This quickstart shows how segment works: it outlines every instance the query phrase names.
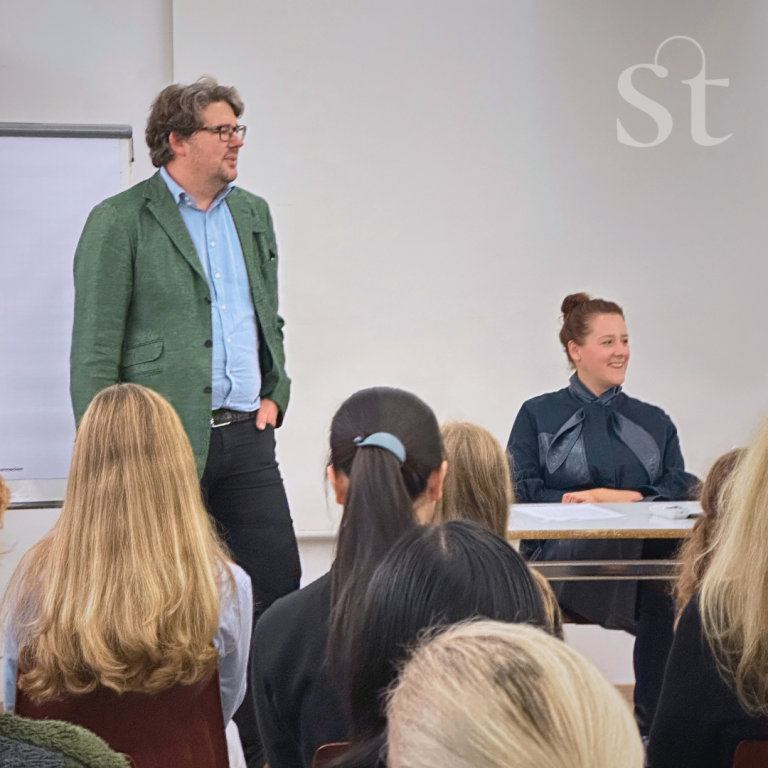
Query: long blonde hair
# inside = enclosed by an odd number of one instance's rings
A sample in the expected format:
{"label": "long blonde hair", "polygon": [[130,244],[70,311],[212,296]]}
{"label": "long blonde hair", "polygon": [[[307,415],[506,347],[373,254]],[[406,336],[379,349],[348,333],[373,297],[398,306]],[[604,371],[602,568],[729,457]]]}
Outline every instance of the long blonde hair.
{"label": "long blonde hair", "polygon": [[439,635],[416,650],[390,697],[388,711],[388,751],[390,768],[606,768],[642,768],[643,752],[640,736],[628,706],[617,691],[590,661],[562,642],[529,625],[481,621],[457,626]]}
{"label": "long blonde hair", "polygon": [[448,469],[445,480],[442,499],[437,503],[434,522],[439,523],[458,519],[473,520],[484,525],[506,540],[510,506],[514,500],[508,456],[496,438],[484,428],[468,422],[447,422],[441,428]]}
{"label": "long blonde hair", "polygon": [[768,547],[765,542],[768,529],[768,419],[761,426],[754,440],[741,459],[722,493],[721,523],[714,545],[714,555],[702,581],[700,607],[703,630],[712,650],[722,677],[734,687],[742,707],[751,715],[768,715],[768,587]]}
{"label": "long blonde hair", "polygon": [[713,464],[700,488],[699,495],[703,514],[696,522],[689,536],[684,540],[679,552],[680,574],[674,585],[677,621],[690,600],[700,589],[703,577],[710,564],[714,550],[716,535],[720,522],[723,491],[727,481],[745,452],[745,448],[735,448],[719,457]]}
{"label": "long blonde hair", "polygon": [[52,531],[26,554],[13,576],[7,598],[19,640],[19,686],[37,700],[90,692],[99,684],[117,691],[157,692],[178,683],[194,683],[214,670],[218,656],[212,642],[219,623],[219,584],[234,589],[225,548],[218,539],[203,505],[192,450],[177,413],[159,394],[138,385],[123,383],[106,388],[95,396],[79,425],[61,517]]}

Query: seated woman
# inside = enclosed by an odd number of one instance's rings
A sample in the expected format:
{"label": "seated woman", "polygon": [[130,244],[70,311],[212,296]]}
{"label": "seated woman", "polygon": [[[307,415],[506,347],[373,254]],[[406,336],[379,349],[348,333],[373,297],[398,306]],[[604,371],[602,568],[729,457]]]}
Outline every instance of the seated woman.
{"label": "seated woman", "polygon": [[388,703],[388,747],[390,768],[568,768],[642,768],[643,751],[639,735],[626,703],[594,665],[575,650],[530,626],[483,621],[459,625],[424,643],[407,663]]}
{"label": "seated woman", "polygon": [[[0,715],[0,766],[35,766],[39,768],[113,768],[129,768],[129,763],[125,757],[113,751],[99,737],[82,728],[68,723],[52,721],[40,721],[24,718],[3,711]],[[10,502],[10,490],[0,475],[0,528]]]}
{"label": "seated woman", "polygon": [[683,541],[679,554],[681,568],[679,576],[675,583],[676,618],[677,622],[691,598],[699,592],[702,580],[711,560],[717,533],[720,522],[721,495],[728,480],[745,452],[744,448],[736,448],[719,457],[712,466],[701,486],[700,497],[702,516],[696,520],[690,535]]}
{"label": "seated woman", "polygon": [[[442,497],[436,505],[434,523],[460,519],[472,520],[486,526],[500,537],[507,539],[511,504],[515,503],[508,457],[500,443],[489,431],[478,425],[466,422],[449,422],[442,425],[441,430],[448,467]],[[547,579],[536,571],[531,572],[540,589],[551,628],[556,636],[563,640],[562,615],[556,597]]]}
{"label": "seated woman", "polygon": [[350,748],[335,765],[339,768],[373,768],[386,764],[385,746],[386,734],[385,692],[396,678],[401,663],[424,632],[466,620],[481,617],[507,622],[527,622],[546,628],[547,619],[538,589],[524,560],[509,544],[482,525],[466,521],[452,521],[439,526],[427,526],[407,532],[377,568],[365,594],[364,606],[355,626],[351,651],[342,679],[352,719]]}
{"label": "seated woman", "polygon": [[[558,502],[632,502],[647,499],[681,500],[690,498],[698,480],[686,472],[675,426],[663,410],[625,395],[622,390],[630,355],[629,339],[622,309],[617,304],[580,293],[566,297],[562,304],[563,322],[559,337],[575,373],[566,388],[525,401],[512,428],[508,446],[514,462],[514,484],[520,503]],[[672,638],[674,617],[673,604],[663,584],[655,582],[618,581],[610,582],[559,582],[554,588],[563,609],[607,628],[623,629],[636,635],[634,655],[636,681],[635,694],[636,715],[643,735],[648,733],[662,682],[664,666]],[[613,540],[552,540],[529,549],[531,558],[553,560],[671,558],[678,543],[673,540]]]}
{"label": "seated woman", "polygon": [[[171,405],[154,391],[125,382],[108,388],[95,395],[78,428],[62,513],[53,530],[25,555],[11,580],[6,599],[9,615],[5,659],[5,709],[14,711],[17,685],[25,700],[42,705],[65,698],[74,710],[99,692],[123,694],[134,692],[151,697],[175,686],[200,683],[218,672],[223,720],[227,724],[245,695],[252,614],[251,580],[229,558],[202,503],[193,453],[181,423]],[[119,737],[134,741],[137,734],[125,733]]]}
{"label": "seated woman", "polygon": [[308,586],[276,601],[259,619],[254,633],[252,671],[259,726],[270,768],[310,766],[315,752],[321,744],[347,740],[349,723],[336,692],[335,676],[349,649],[350,626],[359,608],[374,569],[403,533],[432,518],[436,501],[441,495],[445,469],[440,431],[434,413],[422,400],[407,392],[389,387],[361,390],[346,400],[333,417],[330,432],[330,460],[327,471],[337,502],[344,507],[331,571]]}
{"label": "seated woman", "polygon": [[720,522],[711,562],[703,577],[700,593],[688,602],[680,618],[668,662],[662,691],[648,746],[649,765],[653,768],[677,768],[682,765],[703,768],[731,768],[738,742],[745,740],[768,740],[768,568],[768,549],[765,542],[768,523],[768,424],[766,420],[725,486],[721,497]]}

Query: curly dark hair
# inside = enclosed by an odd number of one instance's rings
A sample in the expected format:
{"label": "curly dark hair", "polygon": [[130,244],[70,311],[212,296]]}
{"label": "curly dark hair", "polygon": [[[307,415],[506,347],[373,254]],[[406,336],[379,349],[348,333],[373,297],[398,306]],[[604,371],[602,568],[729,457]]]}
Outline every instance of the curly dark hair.
{"label": "curly dark hair", "polygon": [[174,132],[185,137],[190,136],[203,127],[202,112],[209,105],[216,102],[227,102],[232,108],[237,118],[244,113],[244,104],[237,90],[231,86],[221,86],[213,77],[205,76],[188,85],[174,84],[166,87],[158,95],[152,105],[147,123],[145,135],[152,163],[156,167],[164,166],[173,159],[174,154],[169,141],[170,133]]}

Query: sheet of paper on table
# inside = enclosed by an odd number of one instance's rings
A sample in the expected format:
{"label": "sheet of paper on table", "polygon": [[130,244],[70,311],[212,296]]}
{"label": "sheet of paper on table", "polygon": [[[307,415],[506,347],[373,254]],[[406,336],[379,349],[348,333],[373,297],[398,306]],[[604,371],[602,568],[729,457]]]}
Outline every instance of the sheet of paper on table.
{"label": "sheet of paper on table", "polygon": [[586,503],[582,504],[542,504],[521,506],[516,504],[512,506],[513,513],[521,513],[534,518],[549,522],[580,521],[599,520],[625,517],[620,513],[591,504]]}

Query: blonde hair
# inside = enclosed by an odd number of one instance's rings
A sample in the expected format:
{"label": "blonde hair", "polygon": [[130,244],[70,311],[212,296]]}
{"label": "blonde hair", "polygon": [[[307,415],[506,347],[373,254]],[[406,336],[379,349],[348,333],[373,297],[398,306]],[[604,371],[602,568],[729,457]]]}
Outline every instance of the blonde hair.
{"label": "blonde hair", "polygon": [[561,640],[565,640],[563,625],[563,618],[562,611],[556,596],[547,578],[534,568],[530,568],[531,573],[540,593],[548,624],[554,636]]}
{"label": "blonde hair", "polygon": [[590,661],[564,643],[529,625],[482,621],[456,626],[417,649],[401,675],[398,685],[390,695],[388,715],[389,767],[394,768],[623,768],[642,768],[643,748],[635,722],[624,699]]}
{"label": "blonde hair", "polygon": [[11,493],[2,475],[0,475],[0,524],[1,526],[3,517],[10,505]]}
{"label": "blonde hair", "polygon": [[158,394],[139,385],[123,383],[106,388],[95,396],[79,425],[61,517],[52,531],[28,552],[14,574],[7,598],[19,638],[19,686],[36,700],[89,692],[100,684],[118,692],[135,691],[154,693],[178,683],[193,683],[206,677],[218,663],[213,641],[219,622],[219,583],[235,588],[226,553],[203,506],[192,450],[180,420],[171,405]]}
{"label": "blonde hair", "polygon": [[711,562],[717,532],[720,522],[723,490],[727,481],[745,452],[745,448],[736,448],[719,457],[714,463],[700,487],[699,496],[703,514],[696,522],[689,536],[683,541],[678,556],[681,567],[680,574],[674,585],[677,617],[676,622],[691,599],[700,589],[702,580]]}
{"label": "blonde hair", "polygon": [[506,540],[508,532],[509,507],[514,501],[509,459],[501,445],[489,431],[475,424],[464,422],[448,422],[441,427],[445,453],[448,463],[442,498],[437,504],[434,522],[439,523],[458,519],[471,520],[481,523]]}
{"label": "blonde hair", "polygon": [[751,715],[768,715],[768,591],[768,549],[765,545],[765,536],[768,529],[768,419],[761,426],[754,440],[738,464],[722,492],[721,523],[713,546],[714,554],[702,581],[700,603],[702,626],[722,676],[734,689],[743,708]]}

